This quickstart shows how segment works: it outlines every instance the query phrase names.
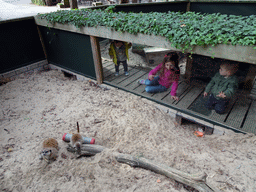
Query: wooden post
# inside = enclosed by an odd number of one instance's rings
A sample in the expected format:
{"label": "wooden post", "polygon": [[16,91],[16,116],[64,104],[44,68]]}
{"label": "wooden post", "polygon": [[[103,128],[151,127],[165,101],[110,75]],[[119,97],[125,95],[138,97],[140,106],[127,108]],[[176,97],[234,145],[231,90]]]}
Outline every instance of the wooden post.
{"label": "wooden post", "polygon": [[91,36],[90,37],[92,50],[94,62],[95,69],[96,75],[97,80],[98,84],[102,84],[103,80],[103,71],[101,58],[100,47],[99,42],[97,37]]}
{"label": "wooden post", "polygon": [[42,36],[41,32],[38,26],[37,27],[37,28],[39,36],[41,43],[45,56],[45,57],[47,61],[47,63],[49,63],[47,53],[44,42]]}
{"label": "wooden post", "polygon": [[252,88],[253,83],[256,75],[256,66],[254,65],[250,65],[245,81],[244,88],[246,90],[251,90]]}
{"label": "wooden post", "polygon": [[190,0],[187,4],[186,12],[190,11]]}
{"label": "wooden post", "polygon": [[70,4],[70,8],[73,9],[78,9],[78,5],[77,0],[69,0]]}
{"label": "wooden post", "polygon": [[182,116],[176,114],[175,121],[175,125],[177,126],[178,125],[182,125],[183,120]]}
{"label": "wooden post", "polygon": [[186,69],[185,74],[185,78],[186,82],[190,82],[190,80],[192,73],[192,65],[193,59],[191,58],[193,56],[191,54],[191,57],[190,57],[188,53],[186,57],[187,57]]}

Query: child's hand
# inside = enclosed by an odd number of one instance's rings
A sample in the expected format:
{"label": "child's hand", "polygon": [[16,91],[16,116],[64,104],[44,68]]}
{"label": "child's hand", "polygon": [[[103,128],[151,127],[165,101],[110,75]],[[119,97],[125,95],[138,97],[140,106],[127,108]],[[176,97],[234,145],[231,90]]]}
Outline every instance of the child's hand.
{"label": "child's hand", "polygon": [[150,75],[149,78],[149,80],[153,81],[152,80],[154,79],[155,75]]}
{"label": "child's hand", "polygon": [[171,98],[177,101],[179,100],[179,97],[175,96],[171,96]]}
{"label": "child's hand", "polygon": [[204,94],[204,97],[208,96],[208,93],[206,92],[204,92],[203,96]]}
{"label": "child's hand", "polygon": [[218,97],[225,98],[226,97],[225,93],[221,91],[217,96]]}

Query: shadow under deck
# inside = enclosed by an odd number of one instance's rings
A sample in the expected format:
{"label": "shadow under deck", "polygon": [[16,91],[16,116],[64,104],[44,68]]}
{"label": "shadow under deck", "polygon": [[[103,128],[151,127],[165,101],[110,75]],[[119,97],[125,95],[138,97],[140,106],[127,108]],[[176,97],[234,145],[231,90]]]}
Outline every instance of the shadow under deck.
{"label": "shadow under deck", "polygon": [[189,84],[182,80],[180,80],[177,92],[177,96],[179,96],[179,101],[175,101],[171,99],[170,94],[170,88],[166,92],[158,93],[153,94],[145,92],[145,85],[140,85],[136,82],[140,79],[146,79],[150,70],[145,68],[139,67],[133,67],[129,66],[129,76],[125,76],[123,73],[123,68],[124,67],[120,66],[120,75],[115,77],[115,70],[113,62],[111,61],[102,60],[103,69],[104,77],[104,83],[132,93],[143,97],[170,108],[174,109],[178,111],[208,122],[213,124],[227,128],[232,129],[237,132],[250,133],[256,134],[256,100],[248,98],[242,94],[237,94],[237,96],[229,103],[229,107],[225,113],[226,114],[218,114],[213,110],[209,110],[204,107],[204,102],[205,104],[207,98],[204,98],[202,92],[203,94],[206,84],[201,82],[199,83],[194,82],[189,83]]}

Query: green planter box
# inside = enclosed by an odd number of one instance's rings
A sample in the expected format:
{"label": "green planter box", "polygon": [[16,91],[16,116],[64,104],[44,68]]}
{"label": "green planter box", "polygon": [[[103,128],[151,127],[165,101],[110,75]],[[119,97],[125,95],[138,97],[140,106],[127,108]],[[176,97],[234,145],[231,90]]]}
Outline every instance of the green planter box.
{"label": "green planter box", "polygon": [[[172,50],[183,51],[172,46],[171,42],[164,37],[160,36],[140,34],[135,35],[127,32],[121,33],[105,27],[85,27],[77,28],[73,25],[67,24],[61,24],[57,23],[53,24],[48,23],[48,21],[44,19],[41,19],[37,16],[35,16],[35,21],[37,25],[42,26],[50,27],[62,30],[93,36],[111,39],[121,40],[138,44],[146,45],[164,48]],[[256,49],[253,49],[254,46],[247,46],[235,45],[237,46],[230,45],[220,44],[214,47],[210,46],[203,47],[201,46],[195,46],[192,51],[195,55],[196,54],[212,57],[212,56],[225,59],[248,63],[252,64],[256,64]]]}

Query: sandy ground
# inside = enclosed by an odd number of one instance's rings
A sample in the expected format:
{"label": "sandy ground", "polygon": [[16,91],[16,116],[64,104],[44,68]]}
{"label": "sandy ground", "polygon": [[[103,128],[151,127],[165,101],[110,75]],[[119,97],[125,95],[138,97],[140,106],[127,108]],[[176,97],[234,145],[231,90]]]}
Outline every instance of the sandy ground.
{"label": "sandy ground", "polygon": [[[0,86],[0,103],[1,107],[0,118],[0,191],[7,191],[88,191],[135,191],[139,192],[152,191],[193,191],[169,178],[141,168],[133,168],[125,164],[117,163],[111,152],[119,152],[136,156],[141,156],[191,174],[204,172],[208,175],[207,182],[222,191],[242,191],[255,192],[256,170],[256,136],[249,134],[238,134],[231,131],[224,135],[206,135],[202,138],[196,137],[193,133],[199,126],[189,123],[179,126],[175,126],[174,119],[159,109],[150,101],[114,88],[108,90],[91,86],[87,80],[82,82],[67,78],[60,71],[52,70],[25,73],[8,83]],[[109,148],[103,152],[92,157],[74,158],[74,155],[66,150],[68,143],[61,140],[64,133],[75,133],[77,120],[80,125],[80,131],[83,136],[95,138],[97,144]],[[39,154],[42,149],[42,142],[48,138],[54,138],[58,141],[60,148],[57,160],[48,165],[43,161],[38,160]]]}

